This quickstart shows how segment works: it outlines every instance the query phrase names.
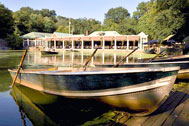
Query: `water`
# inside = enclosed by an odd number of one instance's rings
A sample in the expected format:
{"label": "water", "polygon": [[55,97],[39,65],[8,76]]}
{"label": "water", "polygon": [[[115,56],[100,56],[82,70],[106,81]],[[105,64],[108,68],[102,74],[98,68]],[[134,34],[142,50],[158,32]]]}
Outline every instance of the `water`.
{"label": "water", "polygon": [[[111,121],[111,118],[115,115],[117,111],[113,108],[109,108],[108,106],[88,100],[81,100],[69,99],[52,95],[50,95],[40,92],[18,85],[11,89],[10,87],[12,80],[8,71],[6,71],[10,68],[16,68],[18,65],[23,54],[23,51],[0,51],[0,126],[10,126],[25,125],[29,126],[36,125],[34,126],[51,125],[53,126],[58,125],[66,125],[64,126],[73,125],[83,125],[81,124],[89,125],[101,123],[101,124],[105,124]],[[36,68],[58,66],[63,66],[82,65],[85,63],[92,52],[63,52],[56,56],[41,56],[39,52],[29,52],[24,62],[24,67],[32,68]],[[115,64],[127,54],[123,53],[118,53],[98,52],[92,60],[89,65],[100,64]],[[136,62],[138,58],[143,58],[147,56],[145,55],[135,53],[132,57],[126,59],[125,62]]]}

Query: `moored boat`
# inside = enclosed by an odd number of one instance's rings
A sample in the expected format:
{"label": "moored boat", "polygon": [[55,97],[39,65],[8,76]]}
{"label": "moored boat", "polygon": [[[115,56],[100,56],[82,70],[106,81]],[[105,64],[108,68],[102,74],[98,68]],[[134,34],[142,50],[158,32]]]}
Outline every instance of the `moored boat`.
{"label": "moored boat", "polygon": [[58,52],[52,51],[41,51],[41,54],[44,55],[45,55],[58,54]]}
{"label": "moored boat", "polygon": [[[155,68],[156,67],[174,67],[179,66],[180,68],[179,73],[178,71],[177,79],[189,79],[189,61],[178,61],[174,62],[156,62],[140,63],[131,63],[123,64],[119,65],[119,68],[127,68],[125,69],[132,68],[136,68],[151,67],[149,68],[153,67]],[[95,65],[95,67],[112,67],[115,65],[113,64],[105,64],[101,65]]]}
{"label": "moored boat", "polygon": [[[107,104],[119,108],[123,108],[132,113],[138,115],[146,115],[151,113],[156,110],[159,106],[166,98],[169,94],[175,81],[176,77],[178,73],[179,67],[172,67],[164,68],[130,68],[126,70],[122,68],[89,68],[85,71],[80,68],[65,68],[58,70],[51,71],[45,70],[21,70],[19,74],[16,82],[24,86],[40,91],[51,94],[63,96],[71,98],[84,99],[93,99]],[[16,70],[9,70],[13,79],[17,71]]]}
{"label": "moored boat", "polygon": [[189,55],[183,55],[179,56],[174,56],[166,57],[158,59],[153,60],[152,62],[170,62],[183,61],[189,61]]}

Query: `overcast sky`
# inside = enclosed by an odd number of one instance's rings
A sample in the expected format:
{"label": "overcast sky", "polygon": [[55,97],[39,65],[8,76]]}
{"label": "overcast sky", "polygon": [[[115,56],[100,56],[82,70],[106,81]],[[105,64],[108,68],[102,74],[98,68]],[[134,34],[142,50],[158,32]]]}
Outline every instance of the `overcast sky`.
{"label": "overcast sky", "polygon": [[102,21],[104,20],[104,14],[111,8],[113,8],[121,6],[127,9],[131,15],[135,10],[136,12],[136,8],[140,2],[147,1],[149,0],[0,0],[0,2],[6,6],[8,8],[13,11],[17,11],[18,10],[22,7],[24,7],[28,6],[34,9],[46,9],[55,10],[57,15],[73,18],[85,18],[83,17],[89,18],[93,18],[97,20]]}

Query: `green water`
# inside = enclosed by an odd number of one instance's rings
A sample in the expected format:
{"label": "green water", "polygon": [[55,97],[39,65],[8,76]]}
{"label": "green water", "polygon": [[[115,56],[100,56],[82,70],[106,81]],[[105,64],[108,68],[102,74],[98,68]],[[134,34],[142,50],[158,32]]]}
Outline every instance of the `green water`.
{"label": "green water", "polygon": [[[66,125],[64,126],[75,125],[104,125],[112,121],[117,121],[112,119],[119,111],[102,104],[95,102],[96,101],[84,100],[68,99],[51,95],[46,94],[24,87],[17,85],[12,90],[10,87],[12,80],[8,71],[9,68],[17,68],[24,51],[0,51],[0,126],[16,126],[25,125],[29,126],[54,125]],[[68,65],[66,66],[77,65],[83,65],[92,52],[67,52],[61,53],[56,56],[41,56],[39,52],[29,52],[24,62],[24,68],[36,68],[57,66],[61,66]],[[99,64],[109,64],[116,63],[126,55],[125,53],[118,53],[98,52],[92,60],[90,65]],[[139,59],[148,57],[152,57],[154,55],[150,55],[138,54],[136,53],[126,60],[125,62],[135,62]],[[175,90],[184,90],[188,88],[188,82],[177,82],[178,84],[174,86]]]}

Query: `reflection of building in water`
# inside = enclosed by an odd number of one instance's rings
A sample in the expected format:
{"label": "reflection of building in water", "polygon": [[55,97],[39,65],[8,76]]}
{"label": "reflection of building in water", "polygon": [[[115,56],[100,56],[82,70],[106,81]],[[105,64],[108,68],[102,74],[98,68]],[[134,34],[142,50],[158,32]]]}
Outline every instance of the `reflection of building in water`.
{"label": "reflection of building in water", "polygon": [[65,49],[94,49],[98,47],[98,48],[103,49],[111,49],[116,50],[120,49],[125,50],[131,50],[137,47],[140,47],[140,50],[143,50],[143,43],[147,42],[148,38],[148,35],[145,35],[142,31],[140,34],[136,35],[121,35],[115,31],[96,31],[89,35],[73,35],[71,34],[54,32],[53,34],[36,32],[32,32],[24,35],[21,37],[24,38],[23,45],[24,47],[28,46],[32,48],[32,47],[39,48],[51,48],[64,50]]}
{"label": "reflection of building in water", "polygon": [[[73,64],[84,65],[87,60],[88,59],[90,55],[84,52],[76,53],[78,52],[71,52],[63,51],[60,55],[46,56],[41,56],[39,51],[34,51],[27,54],[27,56],[26,61],[27,59],[27,64],[40,65],[71,65]],[[90,63],[91,65],[100,64],[115,64],[121,60],[125,56],[121,56],[115,53],[111,53],[111,54],[104,52],[100,52],[102,53],[97,53],[92,59]],[[128,57],[124,62],[124,63],[135,62],[136,62],[137,59],[133,57]]]}

